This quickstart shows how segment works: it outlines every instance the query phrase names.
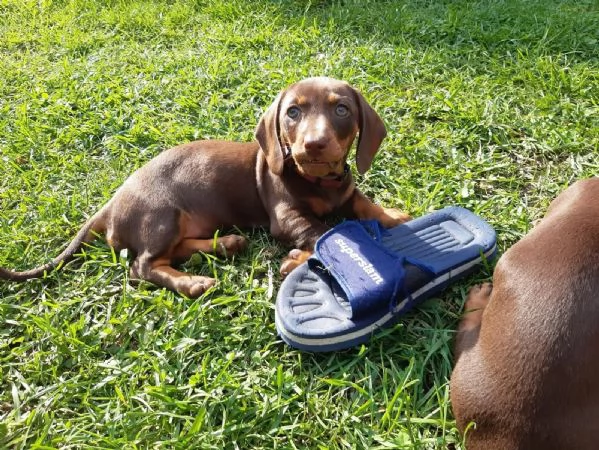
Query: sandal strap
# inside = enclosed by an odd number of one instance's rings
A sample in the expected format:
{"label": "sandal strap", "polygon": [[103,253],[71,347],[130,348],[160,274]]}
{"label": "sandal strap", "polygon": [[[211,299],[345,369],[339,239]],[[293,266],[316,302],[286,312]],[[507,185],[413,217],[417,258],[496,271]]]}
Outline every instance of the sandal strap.
{"label": "sandal strap", "polygon": [[357,221],[347,220],[326,233],[316,242],[314,255],[308,263],[320,270],[326,270],[338,286],[345,294],[351,306],[352,318],[367,315],[386,306],[390,311],[394,309],[400,296],[404,298],[411,294],[405,290],[405,262],[414,265],[434,279],[434,273],[430,267],[418,261],[395,252],[384,246],[381,241],[386,231],[377,221]]}

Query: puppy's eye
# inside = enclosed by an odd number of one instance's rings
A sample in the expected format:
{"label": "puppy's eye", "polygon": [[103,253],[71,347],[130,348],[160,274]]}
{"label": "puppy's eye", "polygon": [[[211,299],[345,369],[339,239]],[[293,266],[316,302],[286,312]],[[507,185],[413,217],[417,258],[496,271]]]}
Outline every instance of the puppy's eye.
{"label": "puppy's eye", "polygon": [[338,104],[336,107],[335,112],[337,116],[342,117],[347,117],[349,114],[349,109],[346,105],[342,104]]}
{"label": "puppy's eye", "polygon": [[288,108],[286,113],[288,117],[294,120],[298,118],[300,116],[301,112],[300,108],[296,106],[292,106]]}

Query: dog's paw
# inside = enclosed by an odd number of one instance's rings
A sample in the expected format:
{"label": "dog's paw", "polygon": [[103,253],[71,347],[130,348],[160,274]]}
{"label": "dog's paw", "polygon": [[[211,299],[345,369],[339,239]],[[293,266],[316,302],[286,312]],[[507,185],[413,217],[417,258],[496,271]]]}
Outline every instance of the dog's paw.
{"label": "dog's paw", "polygon": [[177,291],[182,294],[190,298],[197,298],[199,297],[216,284],[216,280],[212,278],[208,277],[200,276],[190,276],[188,277],[182,277],[177,280]]}
{"label": "dog's paw", "polygon": [[297,267],[304,262],[311,256],[313,252],[298,249],[294,249],[289,252],[287,257],[283,261],[280,269],[280,273],[283,278],[285,277],[292,271]]}
{"label": "dog's paw", "polygon": [[464,307],[465,311],[472,311],[484,309],[488,304],[493,287],[493,284],[489,282],[486,282],[479,285],[473,286],[469,291]]}
{"label": "dog's paw", "polygon": [[383,213],[378,219],[381,224],[386,228],[391,228],[406,222],[412,220],[411,216],[397,209],[393,208],[383,208]]}
{"label": "dog's paw", "polygon": [[221,256],[228,256],[239,253],[247,248],[248,242],[246,238],[240,235],[230,234],[217,239],[217,253]]}

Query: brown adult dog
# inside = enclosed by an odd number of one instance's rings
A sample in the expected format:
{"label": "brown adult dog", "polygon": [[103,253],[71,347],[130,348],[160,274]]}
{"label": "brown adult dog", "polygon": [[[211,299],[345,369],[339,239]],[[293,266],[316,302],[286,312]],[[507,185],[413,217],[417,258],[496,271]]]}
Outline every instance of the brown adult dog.
{"label": "brown adult dog", "polygon": [[466,433],[467,449],[535,450],[598,449],[599,425],[599,177],[575,183],[552,202],[545,218],[525,237],[502,256],[495,269],[493,283],[475,287],[470,291],[465,307],[467,311],[460,324],[455,349],[456,365],[451,378],[451,398],[458,428],[463,432],[470,422],[476,423]]}
{"label": "brown adult dog", "polygon": [[274,237],[295,247],[280,267],[284,276],[311,255],[316,239],[329,228],[320,219],[330,213],[363,219],[376,219],[389,228],[410,219],[400,211],[375,205],[356,189],[345,161],[355,138],[359,135],[356,153],[358,171],[363,174],[369,167],[386,133],[383,122],[359,92],[344,82],[328,78],[310,78],[290,86],[280,94],[260,120],[255,133],[257,142],[241,143],[218,141],[198,141],[175,147],[159,155],[130,176],[107,204],[86,223],[66,249],[51,262],[38,268],[22,272],[0,269],[0,278],[17,281],[38,277],[74,256],[83,243],[92,239],[95,233],[105,233],[109,244],[117,250],[128,248],[132,252],[131,278],[145,280],[192,297],[198,297],[216,282],[212,278],[190,275],[174,269],[171,264],[189,259],[194,252],[235,253],[247,245],[243,236],[229,235],[213,240],[215,231],[235,227],[269,226]]}

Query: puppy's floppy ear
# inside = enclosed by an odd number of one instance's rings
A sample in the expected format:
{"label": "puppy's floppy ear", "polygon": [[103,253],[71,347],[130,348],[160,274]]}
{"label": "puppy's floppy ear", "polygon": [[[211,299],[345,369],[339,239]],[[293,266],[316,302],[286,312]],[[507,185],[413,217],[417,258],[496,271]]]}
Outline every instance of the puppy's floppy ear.
{"label": "puppy's floppy ear", "polygon": [[255,131],[255,137],[259,144],[262,150],[265,154],[267,163],[271,172],[277,175],[281,175],[283,171],[284,157],[280,142],[279,106],[284,93],[284,91],[279,94],[275,100],[263,115],[260,120]]}
{"label": "puppy's floppy ear", "polygon": [[356,153],[356,161],[358,172],[363,175],[370,167],[374,157],[379,148],[382,141],[386,135],[386,129],[382,120],[379,116],[369,104],[358,90],[353,89],[358,103],[359,111],[359,134]]}

